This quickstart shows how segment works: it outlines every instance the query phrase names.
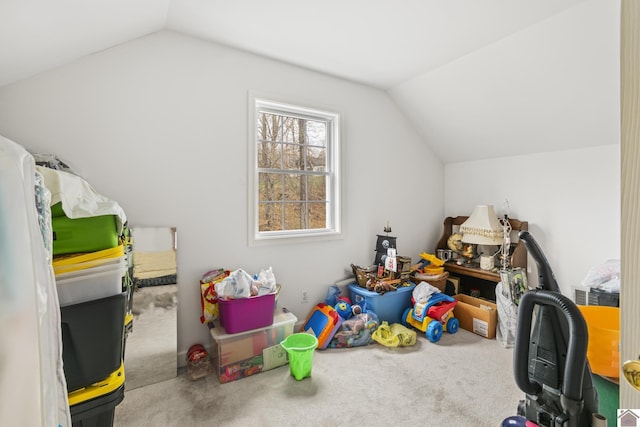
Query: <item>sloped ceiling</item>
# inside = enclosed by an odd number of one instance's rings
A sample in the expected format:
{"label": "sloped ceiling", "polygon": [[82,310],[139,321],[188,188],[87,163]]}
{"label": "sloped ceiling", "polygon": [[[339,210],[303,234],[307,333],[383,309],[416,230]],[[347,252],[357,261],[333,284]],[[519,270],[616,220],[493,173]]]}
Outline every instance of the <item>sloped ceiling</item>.
{"label": "sloped ceiling", "polygon": [[82,57],[164,28],[166,23],[169,0],[1,0],[0,5],[0,87],[61,65]]}
{"label": "sloped ceiling", "polygon": [[386,0],[326,0],[313,2],[294,0],[249,1],[207,0],[172,0],[168,16],[168,27],[172,29],[309,68],[381,88],[386,89],[447,63],[579,3],[584,0],[405,0],[398,2]]}
{"label": "sloped ceiling", "polygon": [[0,86],[10,83],[81,57],[164,28],[170,29],[384,89],[391,87],[458,58],[586,0],[404,0],[400,2],[385,0],[324,0],[315,2],[291,0],[4,0],[0,4]]}
{"label": "sloped ceiling", "polygon": [[320,1],[280,0],[4,0],[0,2],[0,87],[132,39],[163,29],[173,30],[388,91],[416,128],[444,161],[469,160],[505,153],[518,153],[511,140],[509,150],[505,151],[499,145],[494,152],[470,154],[466,157],[452,157],[446,147],[448,135],[441,128],[438,134],[427,128],[415,112],[429,113],[420,99],[428,96],[427,86],[415,83],[430,73],[508,37],[582,4],[599,0],[406,0],[399,2],[384,0],[324,0]]}

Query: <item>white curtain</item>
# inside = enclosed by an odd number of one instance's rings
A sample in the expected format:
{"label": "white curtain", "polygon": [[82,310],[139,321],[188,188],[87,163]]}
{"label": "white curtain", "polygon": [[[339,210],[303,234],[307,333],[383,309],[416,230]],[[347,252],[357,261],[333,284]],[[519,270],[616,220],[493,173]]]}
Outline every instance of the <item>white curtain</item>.
{"label": "white curtain", "polygon": [[34,159],[24,148],[0,135],[0,425],[15,426],[71,426],[65,379],[62,364],[62,349],[60,312],[51,262],[51,232],[49,204],[50,195],[42,184],[42,177],[36,174]]}

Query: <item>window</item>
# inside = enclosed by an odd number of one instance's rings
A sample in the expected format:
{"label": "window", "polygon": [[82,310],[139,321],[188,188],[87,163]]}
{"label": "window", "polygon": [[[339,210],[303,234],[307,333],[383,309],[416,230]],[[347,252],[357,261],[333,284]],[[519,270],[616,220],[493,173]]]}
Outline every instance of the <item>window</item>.
{"label": "window", "polygon": [[333,236],[340,234],[339,171],[338,163],[339,143],[339,114],[254,98],[254,115],[253,134],[250,138],[250,194],[249,198],[251,230],[253,230],[253,241],[298,237]]}

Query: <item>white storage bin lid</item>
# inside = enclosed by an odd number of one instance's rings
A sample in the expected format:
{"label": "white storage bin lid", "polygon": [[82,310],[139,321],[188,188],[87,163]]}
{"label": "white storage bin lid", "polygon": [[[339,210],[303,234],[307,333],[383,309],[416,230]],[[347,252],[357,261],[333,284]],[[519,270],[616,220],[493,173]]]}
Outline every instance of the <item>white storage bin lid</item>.
{"label": "white storage bin lid", "polygon": [[60,306],[65,306],[107,297],[118,294],[122,292],[122,279],[127,271],[123,263],[118,268],[110,270],[87,274],[79,275],[63,279],[56,278],[56,285]]}

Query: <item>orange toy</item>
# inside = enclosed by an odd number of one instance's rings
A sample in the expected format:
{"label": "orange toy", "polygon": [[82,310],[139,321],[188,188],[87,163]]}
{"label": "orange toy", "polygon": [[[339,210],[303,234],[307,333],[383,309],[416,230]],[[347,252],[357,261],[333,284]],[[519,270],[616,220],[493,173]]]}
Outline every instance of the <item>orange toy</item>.
{"label": "orange toy", "polygon": [[342,318],[334,308],[324,303],[318,303],[310,312],[300,332],[306,332],[315,335],[318,340],[318,349],[325,349],[342,323]]}

